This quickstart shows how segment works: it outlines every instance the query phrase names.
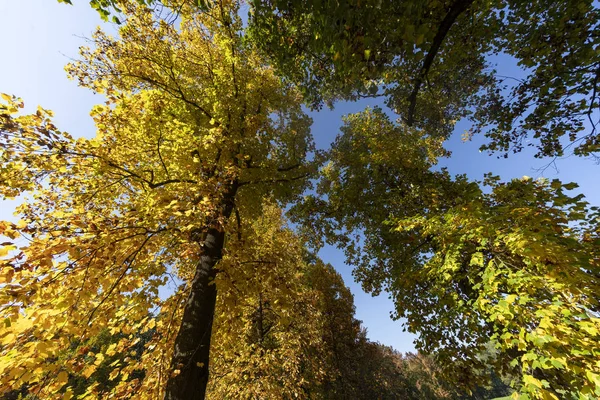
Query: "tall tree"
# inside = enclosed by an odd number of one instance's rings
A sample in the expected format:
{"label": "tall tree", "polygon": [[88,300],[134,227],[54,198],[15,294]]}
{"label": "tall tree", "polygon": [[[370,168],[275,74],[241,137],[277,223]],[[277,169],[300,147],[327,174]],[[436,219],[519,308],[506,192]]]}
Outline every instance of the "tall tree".
{"label": "tall tree", "polygon": [[341,277],[330,264],[324,264],[318,257],[310,260],[306,275],[306,284],[318,294],[318,308],[322,315],[322,327],[320,333],[324,348],[325,368],[325,377],[319,392],[324,399],[346,398],[358,398],[357,386],[361,369],[361,361],[358,356],[357,345],[358,337],[361,331],[360,321],[355,318],[354,296],[345,285]]}
{"label": "tall tree", "polygon": [[[262,215],[249,222],[247,218],[231,238],[227,253],[220,264],[216,284],[219,289],[217,306],[216,327],[208,399],[250,399],[281,398],[315,399],[326,368],[327,359],[321,336],[323,329],[322,312],[318,303],[321,293],[306,284],[304,276],[308,268],[303,258],[304,249],[300,240],[284,223],[279,207],[265,200]],[[241,216],[246,213],[242,207]]]}
{"label": "tall tree", "polygon": [[[500,350],[494,362],[523,380],[516,384],[533,396],[556,399],[572,391],[591,398],[598,395],[598,366],[593,362],[598,334],[597,301],[592,293],[597,285],[597,229],[593,209],[562,192],[562,183],[513,182],[505,186],[492,184],[493,195],[486,196],[477,183],[432,169],[443,152],[439,141],[449,136],[457,120],[470,116],[474,123],[471,133],[485,132],[491,140],[483,149],[502,152],[521,151],[526,140],[537,149],[537,156],[560,156],[571,146],[578,155],[591,155],[598,150],[597,104],[599,7],[591,1],[554,3],[509,1],[388,2],[302,2],[254,1],[250,29],[262,49],[290,80],[302,83],[304,91],[317,107],[324,101],[385,95],[387,103],[401,118],[396,125],[377,109],[349,117],[334,146],[320,186],[321,198],[311,198],[304,204],[305,215],[329,240],[343,246],[363,287],[375,293],[387,289],[396,300],[397,316],[408,317],[410,330],[420,333],[420,347],[443,355],[466,385],[478,381],[473,373],[484,369],[478,357],[491,337]],[[493,257],[472,265],[464,258],[489,248],[490,243],[501,243],[514,272],[499,272],[502,289],[477,283],[474,277],[487,275],[500,261]],[[504,77],[488,65],[492,54],[514,60],[522,69],[522,77]],[[538,249],[539,254],[559,252],[563,258],[559,267],[534,256],[525,243],[536,249],[537,243],[553,243],[557,247]],[[462,210],[485,219],[486,239],[479,243],[482,232],[455,215]],[[522,298],[520,313],[530,320],[498,315],[497,309]],[[441,245],[441,225],[425,230],[441,217],[454,243]],[[574,333],[571,341],[555,333],[536,340],[550,325]],[[525,335],[524,343],[505,342],[518,331]],[[515,221],[516,212],[532,212],[531,218]],[[518,236],[523,248],[513,248],[512,235]],[[476,308],[477,299],[488,299],[484,309]],[[565,223],[589,225],[576,231]],[[564,356],[572,370],[555,360]],[[572,304],[559,299],[565,292]],[[482,204],[476,213],[469,205]],[[575,250],[579,257],[567,257]],[[536,196],[545,201],[535,203]]]}
{"label": "tall tree", "polygon": [[[73,344],[73,340],[84,341],[105,329],[125,335],[113,351],[125,351],[135,344],[135,332],[157,329],[141,360],[149,368],[143,381],[126,379],[137,367],[133,358],[115,366],[115,397],[155,397],[162,392],[167,399],[203,398],[208,379],[211,333],[218,286],[214,284],[231,225],[241,218],[253,218],[261,213],[260,201],[267,193],[283,204],[302,192],[315,163],[307,161],[313,146],[309,131],[310,119],[302,112],[299,93],[284,84],[241,39],[237,4],[224,1],[203,14],[190,7],[181,8],[177,27],[135,1],[122,4],[126,19],[118,40],[98,30],[93,37],[94,48],[82,48],[82,59],[66,69],[83,86],[106,95],[107,103],[92,110],[98,133],[92,140],[76,139],[57,129],[50,120],[51,113],[42,109],[31,115],[18,115],[21,101],[5,95],[1,110],[1,191],[3,198],[32,193],[18,211],[22,219],[18,224],[2,223],[2,235],[12,238],[2,246],[2,318],[0,380],[4,388],[19,388],[26,383],[32,392],[46,398],[69,396],[68,377],[84,364],[89,375],[108,354],[96,353],[96,363],[85,365],[90,355],[58,363],[56,355]],[[171,278],[181,283],[175,293],[162,299],[158,292]],[[158,314],[154,320],[147,319],[148,310]]]}

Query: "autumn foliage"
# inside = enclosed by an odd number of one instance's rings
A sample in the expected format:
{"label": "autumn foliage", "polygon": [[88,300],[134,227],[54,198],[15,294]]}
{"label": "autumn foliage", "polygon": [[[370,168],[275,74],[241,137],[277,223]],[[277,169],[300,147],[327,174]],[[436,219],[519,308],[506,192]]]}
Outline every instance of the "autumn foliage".
{"label": "autumn foliage", "polygon": [[[579,7],[562,5],[563,19],[536,6],[531,12],[538,25],[525,21],[523,4],[499,1],[485,7],[470,1],[384,4],[377,8],[369,1],[337,5],[297,2],[254,2],[248,27],[244,26],[238,1],[165,2],[96,0],[90,3],[107,18],[111,7],[122,18],[117,38],[99,29],[66,70],[70,78],[106,99],[91,110],[97,132],[89,139],[63,132],[52,123],[52,112],[40,107],[27,115],[21,98],[3,93],[0,105],[0,194],[2,199],[21,198],[17,222],[0,221],[0,395],[45,399],[98,398],[135,399],[455,399],[506,393],[505,380],[521,399],[600,398],[600,302],[600,213],[579,195],[569,194],[577,185],[526,177],[503,183],[490,174],[480,183],[435,167],[439,158],[449,156],[443,145],[458,119],[471,115],[475,122],[472,134],[485,131],[491,141],[485,148],[505,152],[533,133],[539,155],[561,155],[568,146],[559,141],[567,136],[579,154],[590,155],[598,149],[595,124],[588,135],[582,135],[584,121],[597,110],[598,61],[590,49],[599,37],[592,33],[597,9],[585,1]],[[406,319],[420,353],[405,356],[370,340],[354,315],[353,297],[337,272],[313,254],[326,242],[343,249],[365,291],[389,293],[396,306],[394,317]],[[376,107],[346,117],[338,137],[327,152],[316,150],[304,106],[377,95],[381,87],[398,120]],[[503,50],[533,71],[511,91],[519,97],[515,107],[498,94],[506,88],[486,66],[485,54]],[[544,42],[537,33],[572,25]],[[548,75],[563,75],[575,64],[576,73],[562,84]],[[552,49],[573,47],[555,62],[548,59]],[[521,44],[529,36],[539,53],[530,53]],[[501,28],[498,17],[517,30],[517,37]],[[285,36],[274,36],[273,27],[280,27]],[[456,21],[469,29],[451,30]]]}

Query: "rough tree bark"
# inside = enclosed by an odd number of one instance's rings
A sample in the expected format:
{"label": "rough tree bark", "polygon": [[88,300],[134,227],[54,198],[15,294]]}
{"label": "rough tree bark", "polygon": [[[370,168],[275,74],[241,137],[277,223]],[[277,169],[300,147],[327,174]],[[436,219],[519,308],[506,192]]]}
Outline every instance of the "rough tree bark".
{"label": "rough tree bark", "polygon": [[[222,227],[211,227],[206,231],[206,236],[202,242],[203,247],[202,252],[185,306],[181,324],[175,342],[171,366],[173,370],[179,370],[179,373],[168,379],[164,399],[167,400],[204,400],[209,376],[209,367],[210,349],[212,329],[217,293],[216,287],[213,283],[216,273],[215,265],[221,260],[225,237],[225,233]],[[229,218],[234,208],[234,200],[238,185],[234,182],[222,200],[221,215],[225,220]]]}

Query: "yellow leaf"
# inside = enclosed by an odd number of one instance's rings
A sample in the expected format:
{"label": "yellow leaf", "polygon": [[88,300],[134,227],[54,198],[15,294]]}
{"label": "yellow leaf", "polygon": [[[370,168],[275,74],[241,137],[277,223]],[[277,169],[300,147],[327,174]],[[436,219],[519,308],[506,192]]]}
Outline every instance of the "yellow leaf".
{"label": "yellow leaf", "polygon": [[64,371],[62,371],[58,373],[57,377],[57,381],[61,386],[65,384],[68,380],[68,373]]}
{"label": "yellow leaf", "polygon": [[118,344],[114,343],[110,345],[109,346],[106,350],[106,354],[109,356],[111,356],[115,354],[116,352],[116,347],[117,345]]}
{"label": "yellow leaf", "polygon": [[48,343],[46,342],[39,342],[36,347],[36,350],[42,355],[48,355],[49,353],[48,348],[50,347]]}
{"label": "yellow leaf", "polygon": [[104,355],[101,353],[97,353],[96,355],[96,359],[94,363],[95,365],[99,365],[103,362],[104,358]]}
{"label": "yellow leaf", "polygon": [[594,383],[596,386],[600,386],[600,376],[597,374],[593,373],[593,372],[588,370],[587,372],[586,370],[586,375],[589,381]]}
{"label": "yellow leaf", "polygon": [[517,297],[517,295],[513,294],[506,296],[506,298],[505,299],[508,304],[512,304],[515,300]]}
{"label": "yellow leaf", "polygon": [[153,329],[156,325],[156,321],[153,319],[152,319],[147,323],[146,328],[149,329]]}
{"label": "yellow leaf", "polygon": [[540,389],[542,388],[542,383],[537,379],[530,375],[525,374],[524,376],[523,374],[523,380],[526,386],[527,385],[531,385],[535,386]]}
{"label": "yellow leaf", "polygon": [[114,369],[109,375],[109,380],[113,380],[119,375],[120,371],[119,369]]}
{"label": "yellow leaf", "polygon": [[96,368],[96,366],[94,365],[90,365],[83,370],[81,374],[86,378],[88,378],[95,372]]}
{"label": "yellow leaf", "polygon": [[4,257],[5,256],[11,251],[15,250],[17,247],[13,245],[7,245],[9,246],[4,246],[0,248],[0,257]]}
{"label": "yellow leaf", "polygon": [[553,394],[552,393],[542,389],[541,392],[540,390],[542,396],[542,400],[558,400],[558,398]]}

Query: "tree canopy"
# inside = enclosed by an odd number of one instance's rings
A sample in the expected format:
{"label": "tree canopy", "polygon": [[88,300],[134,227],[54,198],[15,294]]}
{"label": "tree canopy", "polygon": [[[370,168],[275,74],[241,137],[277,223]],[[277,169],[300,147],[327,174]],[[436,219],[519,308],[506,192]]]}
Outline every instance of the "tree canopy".
{"label": "tree canopy", "polygon": [[[599,8],[592,0],[555,2],[510,0],[486,1],[460,0],[438,1],[301,1],[251,1],[253,8],[249,30],[272,62],[290,79],[300,82],[314,105],[337,98],[355,99],[365,96],[381,95],[407,125],[423,128],[430,135],[450,135],[457,120],[468,117],[473,121],[472,134],[484,132],[490,141],[483,148],[507,154],[534,145],[538,156],[561,156],[569,146],[578,154],[587,156],[598,151],[598,134],[595,128],[598,121],[599,33]],[[521,67],[522,76],[507,76],[495,70],[493,56],[503,56],[503,63],[510,59]]]}
{"label": "tree canopy", "polygon": [[[205,398],[459,398],[497,374],[510,381],[522,399],[600,398],[600,300],[600,211],[572,192],[576,184],[525,177],[505,182],[490,174],[480,183],[437,167],[438,159],[451,155],[443,146],[458,120],[467,118],[474,122],[470,134],[484,133],[489,139],[484,149],[505,155],[531,144],[540,156],[561,156],[572,146],[575,154],[587,156],[597,152],[598,6],[592,2],[453,1],[407,2],[252,1],[248,27],[244,27],[238,1],[94,1],[90,2],[106,19],[112,11],[120,24],[117,39],[98,29],[66,72],[81,86],[103,95],[106,101],[91,110],[97,133],[92,139],[76,138],[54,126],[51,112],[40,107],[34,114],[22,114],[23,101],[5,93],[0,104],[0,193],[3,199],[24,196],[17,223],[0,222],[0,318],[0,393],[25,393],[38,398],[163,398],[171,400]],[[404,317],[423,354],[402,357],[389,348],[369,342],[355,317],[352,296],[337,273],[310,252],[326,242],[342,248],[366,292],[388,292],[396,306],[394,318]],[[315,108],[338,101],[383,96],[392,112],[373,107],[346,117],[340,133],[327,152],[316,151],[303,103]],[[491,67],[492,59],[501,55],[522,67],[523,77],[505,77]],[[285,219],[286,212],[297,225],[292,229]]]}
{"label": "tree canopy", "polygon": [[[122,5],[128,21],[120,30],[120,40],[98,31],[92,37],[96,48],[82,50],[82,59],[66,68],[79,84],[107,96],[107,103],[91,110],[98,130],[95,139],[75,139],[51,125],[49,112],[41,109],[34,115],[17,115],[21,101],[6,95],[2,113],[2,196],[11,198],[27,190],[35,194],[18,209],[22,217],[20,224],[3,224],[3,236],[27,238],[24,246],[4,243],[2,315],[6,328],[3,334],[2,382],[4,386],[36,385],[34,391],[49,398],[66,383],[68,374],[81,366],[81,361],[59,362],[54,355],[70,346],[74,337],[84,341],[106,328],[129,335],[118,346],[119,351],[133,345],[133,333],[150,329],[147,313],[151,310],[159,315],[154,322],[158,331],[143,358],[157,364],[140,383],[126,379],[139,364],[133,359],[115,371],[122,377],[116,393],[134,393],[141,398],[166,390],[166,399],[203,395],[208,377],[208,356],[216,296],[215,265],[221,259],[229,227],[260,216],[265,195],[283,204],[302,192],[314,167],[307,158],[313,147],[309,130],[310,120],[301,109],[301,97],[294,88],[282,84],[269,67],[241,42],[236,5],[225,3],[207,13],[182,10],[178,28],[157,16],[152,10],[134,3]],[[172,279],[181,283],[172,295],[161,299],[158,289]]]}
{"label": "tree canopy", "polygon": [[[395,126],[384,113],[376,109],[349,116],[340,135],[333,145],[329,162],[323,169],[317,195],[309,197],[297,209],[297,214],[311,230],[319,231],[326,240],[345,249],[349,263],[355,266],[354,274],[366,290],[374,293],[389,292],[396,303],[395,318],[407,318],[409,332],[418,333],[417,347],[427,353],[435,353],[443,363],[452,363],[453,380],[466,384],[477,381],[476,372],[491,364],[506,375],[520,377],[523,390],[541,396],[562,398],[570,391],[592,395],[598,388],[596,339],[600,328],[598,316],[599,238],[598,208],[589,206],[581,195],[569,196],[568,191],[577,185],[526,178],[505,183],[490,175],[486,179],[487,190],[461,176],[452,178],[445,170],[431,171],[440,143],[424,137],[405,125]],[[491,340],[497,350],[493,358],[479,359]]]}

